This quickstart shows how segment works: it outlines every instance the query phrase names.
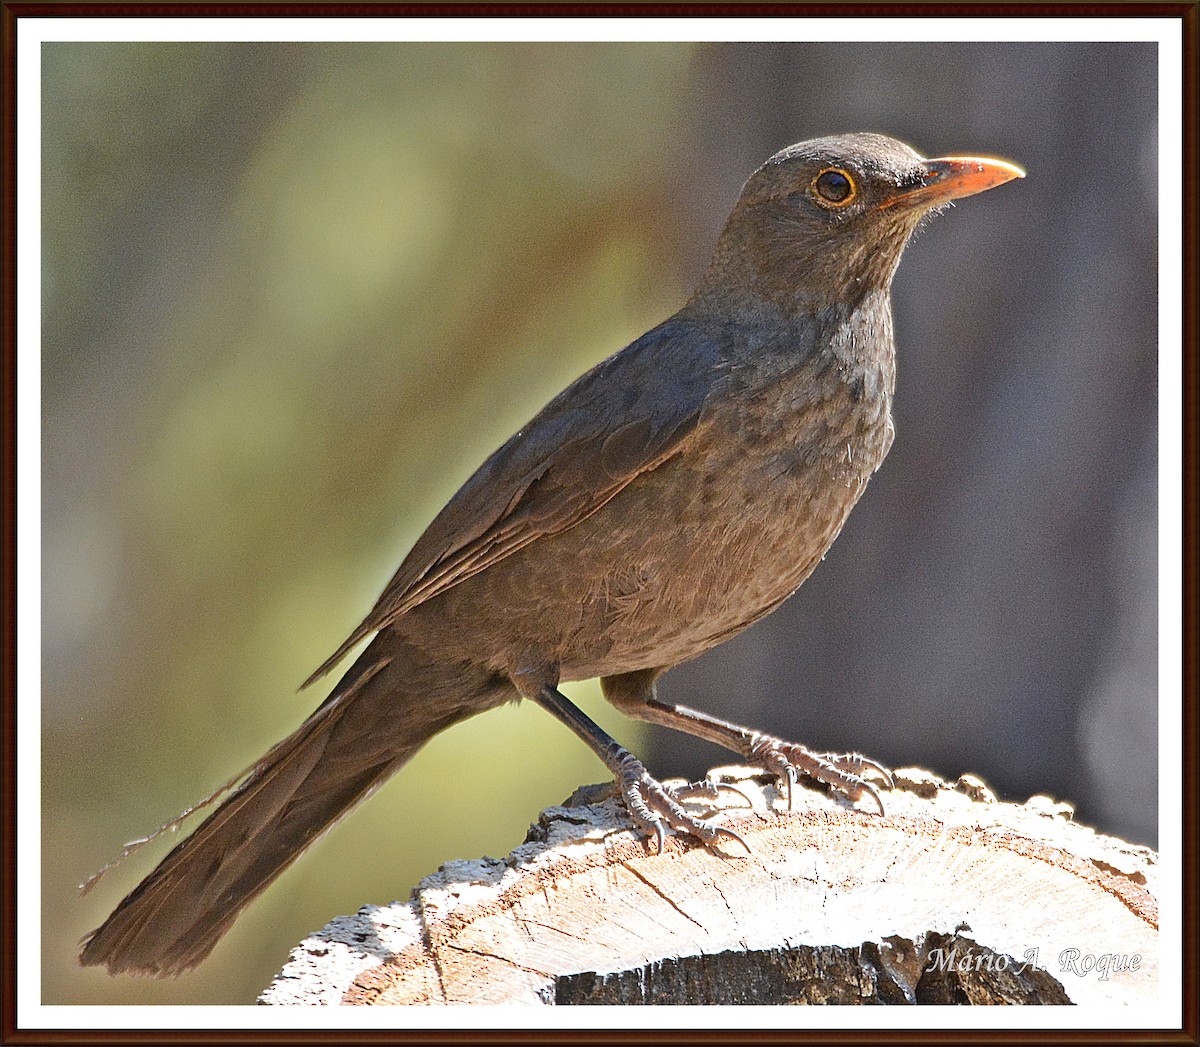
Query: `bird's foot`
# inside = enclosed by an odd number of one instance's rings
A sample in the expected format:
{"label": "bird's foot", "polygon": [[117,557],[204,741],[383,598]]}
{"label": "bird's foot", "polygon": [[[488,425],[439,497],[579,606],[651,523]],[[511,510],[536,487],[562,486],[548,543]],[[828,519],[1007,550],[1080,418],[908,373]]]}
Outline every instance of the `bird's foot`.
{"label": "bird's foot", "polygon": [[801,775],[822,783],[853,802],[868,795],[879,808],[880,814],[886,814],[884,802],[875,783],[863,776],[865,772],[872,772],[881,779],[886,788],[891,789],[894,784],[891,772],[884,766],[858,753],[833,754],[812,752],[804,746],[767,735],[755,735],[746,754],[749,759],[776,775],[786,783],[789,810],[793,809],[793,790]]}
{"label": "bird's foot", "polygon": [[651,776],[643,764],[630,754],[626,753],[619,763],[617,782],[621,795],[634,822],[648,836],[653,835],[657,842],[658,853],[663,854],[667,827],[678,833],[693,836],[707,846],[713,846],[721,839],[734,839],[749,853],[750,847],[740,835],[731,829],[713,823],[712,818],[721,812],[715,808],[705,815],[695,815],[684,808],[685,803],[706,802],[711,805],[717,799],[718,791],[722,788],[741,793],[734,787],[708,781],[679,785],[666,785]]}

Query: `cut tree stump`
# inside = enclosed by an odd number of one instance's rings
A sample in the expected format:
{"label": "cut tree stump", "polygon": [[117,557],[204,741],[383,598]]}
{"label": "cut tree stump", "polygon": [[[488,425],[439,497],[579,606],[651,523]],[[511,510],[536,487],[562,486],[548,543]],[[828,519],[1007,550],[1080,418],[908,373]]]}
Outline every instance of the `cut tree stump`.
{"label": "cut tree stump", "polygon": [[634,832],[610,785],[590,787],[542,813],[524,843],[505,859],[451,861],[419,884],[408,903],[364,907],[305,939],[259,1001],[266,1004],[623,1004],[944,1003],[1134,1004],[1155,1000],[1158,986],[1156,854],[1071,822],[1072,807],[1036,796],[1023,805],[997,802],[981,780],[968,775],[950,784],[919,768],[898,771],[885,816],[814,790],[798,787],[791,813],[770,776],[750,768],[728,767],[712,771],[712,777],[741,791],[720,791],[721,822],[744,836],[751,853],[726,840],[715,851],[672,835],[659,856]]}

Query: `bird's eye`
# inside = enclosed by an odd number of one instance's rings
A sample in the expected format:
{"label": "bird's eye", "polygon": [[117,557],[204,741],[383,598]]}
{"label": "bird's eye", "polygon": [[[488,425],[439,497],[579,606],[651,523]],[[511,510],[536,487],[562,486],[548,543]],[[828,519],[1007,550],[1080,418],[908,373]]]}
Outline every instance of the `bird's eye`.
{"label": "bird's eye", "polygon": [[854,181],[845,170],[830,167],[820,172],[814,180],[813,188],[822,203],[838,207],[844,206],[853,200],[857,192]]}

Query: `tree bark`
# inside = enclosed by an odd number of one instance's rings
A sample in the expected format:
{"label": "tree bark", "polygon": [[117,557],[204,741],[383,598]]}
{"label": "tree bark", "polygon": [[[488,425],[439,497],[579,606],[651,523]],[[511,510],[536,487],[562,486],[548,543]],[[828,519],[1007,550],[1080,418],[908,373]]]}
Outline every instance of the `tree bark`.
{"label": "tree bark", "polygon": [[1153,999],[1158,990],[1156,854],[1073,823],[1071,806],[1036,796],[1023,805],[998,802],[981,780],[968,775],[950,784],[919,768],[900,771],[884,816],[799,787],[791,813],[770,777],[747,767],[713,770],[712,777],[740,791],[720,791],[721,819],[747,840],[749,855],[731,840],[712,850],[673,836],[660,856],[634,833],[610,786],[591,786],[541,814],[525,842],[506,858],[450,862],[418,884],[409,903],[371,906],[335,920],[294,949],[289,963],[259,998],[264,1004],[602,1004],[965,1003],[1128,1004]]}

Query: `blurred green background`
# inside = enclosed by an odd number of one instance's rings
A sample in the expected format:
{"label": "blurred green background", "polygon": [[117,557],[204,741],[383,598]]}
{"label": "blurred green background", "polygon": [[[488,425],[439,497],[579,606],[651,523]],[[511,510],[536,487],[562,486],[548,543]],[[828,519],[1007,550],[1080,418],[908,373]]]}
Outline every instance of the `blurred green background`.
{"label": "blurred green background", "polygon": [[[130,859],[81,902],[73,888],[120,849],[207,793],[297,725],[330,685],[296,696],[295,687],[356,625],[422,528],[484,457],[572,378],[682,305],[744,177],[773,151],[801,138],[853,129],[889,132],[927,153],[1000,154],[1028,166],[1026,181],[961,204],[910,245],[895,288],[900,362],[896,447],[827,560],[794,601],[747,634],[666,678],[665,695],[829,749],[857,748],[889,763],[982,774],[1015,799],[1047,791],[1078,803],[1082,820],[1149,842],[1156,837],[1156,53],[1148,44],[57,44],[43,46],[43,1001],[47,1003],[251,1003],[304,934],[365,903],[393,900],[447,859],[507,854],[542,808],[606,774],[589,751],[538,709],[510,706],[451,729],[309,853],[245,914],[205,966],[172,983],[116,978],[74,966],[75,946],[166,849]],[[569,689],[592,715],[664,774],[700,774],[727,754],[623,722],[588,684]]]}

